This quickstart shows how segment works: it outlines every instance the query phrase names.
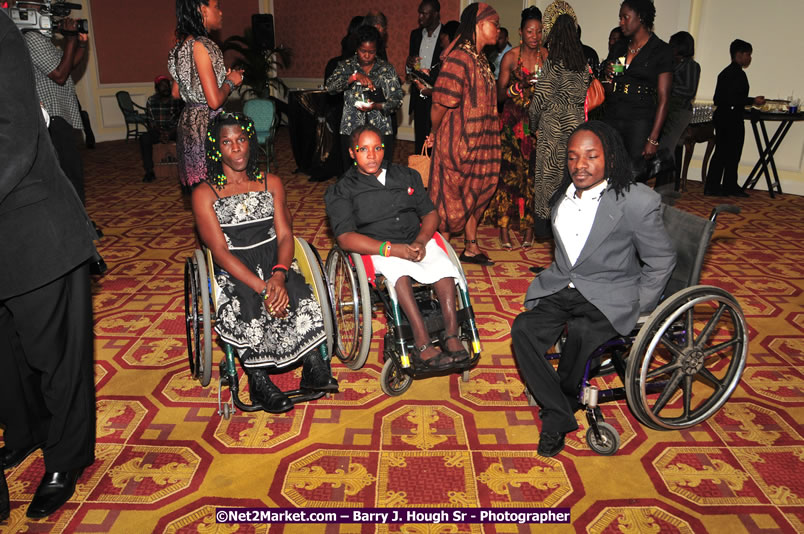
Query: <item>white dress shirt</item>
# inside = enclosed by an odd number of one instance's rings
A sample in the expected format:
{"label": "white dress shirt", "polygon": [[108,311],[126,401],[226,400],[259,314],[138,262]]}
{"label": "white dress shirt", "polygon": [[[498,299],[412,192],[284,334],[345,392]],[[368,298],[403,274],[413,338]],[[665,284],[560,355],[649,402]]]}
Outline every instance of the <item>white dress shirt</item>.
{"label": "white dress shirt", "polygon": [[[607,180],[583,192],[583,197],[576,196],[576,187],[571,183],[566,191],[564,200],[559,204],[555,222],[555,227],[561,239],[571,265],[575,264],[586,242],[594,222],[600,199],[607,185]],[[569,287],[574,287],[571,283]]]}
{"label": "white dress shirt", "polygon": [[421,58],[419,62],[421,69],[431,69],[433,62],[433,56],[442,25],[439,23],[438,27],[433,31],[432,36],[429,36],[426,28],[422,28],[422,40],[420,45],[419,54]]}

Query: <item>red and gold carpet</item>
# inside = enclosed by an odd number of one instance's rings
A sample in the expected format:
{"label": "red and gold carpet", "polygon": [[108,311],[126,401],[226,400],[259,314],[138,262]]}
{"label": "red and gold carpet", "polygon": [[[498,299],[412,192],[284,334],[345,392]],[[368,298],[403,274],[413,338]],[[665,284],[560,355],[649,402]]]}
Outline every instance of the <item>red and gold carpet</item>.
{"label": "red and gold carpet", "polygon": [[[603,405],[603,412],[622,435],[622,449],[613,457],[599,457],[586,447],[584,420],[562,454],[549,460],[537,456],[538,416],[527,404],[510,349],[510,327],[530,278],[529,265],[547,265],[551,255],[547,246],[503,251],[492,228],[480,228],[481,245],[497,263],[492,267],[465,266],[484,345],[483,359],[465,384],[456,375],[416,381],[406,394],[391,399],[380,390],[382,322],[376,317],[374,345],[366,366],[357,372],[334,364],[341,392],[281,415],[239,413],[226,422],[217,415],[217,368],[206,390],[189,376],[184,338],[183,263],[196,246],[192,218],[173,179],[143,185],[137,143],[111,142],[83,152],[87,175],[88,209],[105,234],[100,248],[110,270],[94,282],[98,435],[95,464],[85,472],[71,501],[48,519],[29,522],[23,514],[44,468],[40,451],[7,473],[12,499],[12,517],[0,527],[3,532],[295,532],[518,533],[539,530],[539,526],[511,524],[416,524],[216,525],[215,507],[571,507],[572,524],[543,527],[546,532],[616,532],[763,533],[804,531],[804,374],[801,369],[804,346],[804,198],[784,195],[774,200],[759,190],[735,202],[743,208],[741,216],[725,215],[720,219],[702,281],[725,288],[739,299],[750,326],[750,355],[741,384],[723,410],[703,424],[682,432],[656,432],[640,426],[623,402]],[[326,254],[332,242],[321,199],[327,184],[307,183],[305,175],[295,175],[286,129],[281,129],[276,149],[296,232]],[[706,216],[714,203],[694,182],[677,206]],[[298,369],[279,382],[287,389],[301,376]]]}

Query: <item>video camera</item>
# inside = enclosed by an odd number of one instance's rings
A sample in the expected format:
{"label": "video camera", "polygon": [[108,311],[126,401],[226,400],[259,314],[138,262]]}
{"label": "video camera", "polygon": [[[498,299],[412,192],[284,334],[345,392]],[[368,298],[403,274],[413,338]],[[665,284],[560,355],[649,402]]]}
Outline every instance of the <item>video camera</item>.
{"label": "video camera", "polygon": [[[66,2],[62,0],[47,0],[35,1],[19,0],[17,4],[22,4],[27,7],[8,7],[10,2],[0,1],[0,9],[4,10],[21,31],[37,31],[49,37],[55,31],[62,34],[79,33],[89,33],[88,19],[77,19],[75,32],[60,29],[62,19],[69,16],[73,9],[79,10],[83,7],[79,4]],[[40,7],[30,7],[35,5]]]}

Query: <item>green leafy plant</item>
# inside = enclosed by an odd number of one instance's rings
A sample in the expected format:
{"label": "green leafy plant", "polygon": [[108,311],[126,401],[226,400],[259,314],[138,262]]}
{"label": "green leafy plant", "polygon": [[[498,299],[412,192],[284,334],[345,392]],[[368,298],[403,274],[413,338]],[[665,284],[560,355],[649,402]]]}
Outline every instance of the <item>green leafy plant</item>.
{"label": "green leafy plant", "polygon": [[222,46],[222,51],[233,50],[242,56],[234,62],[233,68],[244,68],[244,84],[247,88],[241,89],[244,94],[252,93],[259,98],[270,98],[272,88],[283,96],[287,92],[288,87],[277,74],[279,70],[290,66],[292,57],[292,49],[282,46],[263,50],[255,39],[252,31],[249,27],[245,31],[243,36],[232,36],[226,39]]}

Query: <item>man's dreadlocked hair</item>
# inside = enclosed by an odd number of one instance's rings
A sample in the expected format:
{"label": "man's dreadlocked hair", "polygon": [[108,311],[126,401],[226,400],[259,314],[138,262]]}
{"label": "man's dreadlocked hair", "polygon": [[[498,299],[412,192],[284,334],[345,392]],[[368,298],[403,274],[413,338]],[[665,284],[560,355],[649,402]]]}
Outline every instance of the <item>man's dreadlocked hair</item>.
{"label": "man's dreadlocked hair", "polygon": [[247,115],[223,112],[210,121],[205,144],[207,167],[207,179],[219,190],[223,188],[227,182],[223,167],[222,155],[220,151],[220,131],[223,126],[234,125],[239,126],[248,137],[249,155],[246,170],[246,174],[250,180],[260,182],[264,180],[264,175],[259,169],[257,163],[259,148],[256,132],[253,122]]}
{"label": "man's dreadlocked hair", "polygon": [[[604,122],[592,120],[579,125],[572,133],[570,138],[580,131],[588,131],[593,133],[602,143],[605,166],[605,177],[608,181],[610,187],[617,196],[628,190],[634,181],[631,161],[618,132]],[[555,207],[564,194],[572,181],[568,166],[565,161],[563,180],[550,200],[551,207]]]}

